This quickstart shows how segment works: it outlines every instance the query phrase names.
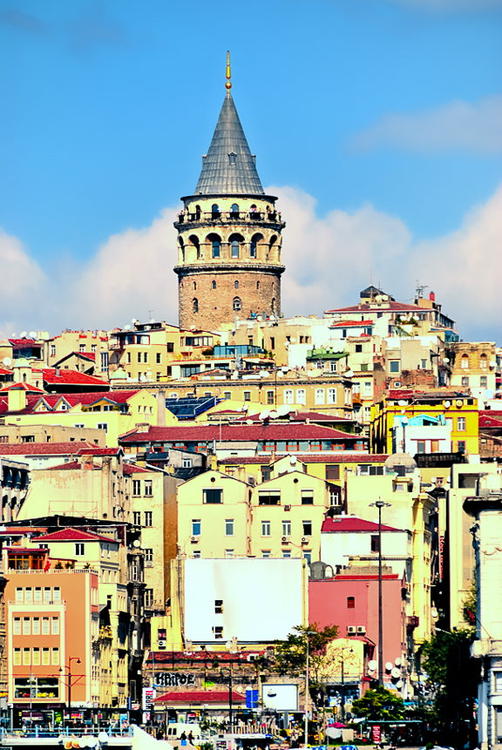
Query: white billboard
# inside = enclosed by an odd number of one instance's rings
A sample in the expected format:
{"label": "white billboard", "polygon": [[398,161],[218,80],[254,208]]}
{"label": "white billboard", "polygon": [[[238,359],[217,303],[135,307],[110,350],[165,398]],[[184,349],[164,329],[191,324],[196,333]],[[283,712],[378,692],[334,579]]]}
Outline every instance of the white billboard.
{"label": "white billboard", "polygon": [[196,643],[225,642],[235,639],[242,643],[263,643],[285,639],[294,627],[305,623],[306,613],[306,572],[305,563],[302,559],[284,558],[246,558],[214,559],[192,558],[185,561],[184,601],[184,631],[186,639]]}
{"label": "white billboard", "polygon": [[272,710],[294,712],[298,711],[298,685],[292,684],[263,683],[262,688],[262,699],[263,707]]}

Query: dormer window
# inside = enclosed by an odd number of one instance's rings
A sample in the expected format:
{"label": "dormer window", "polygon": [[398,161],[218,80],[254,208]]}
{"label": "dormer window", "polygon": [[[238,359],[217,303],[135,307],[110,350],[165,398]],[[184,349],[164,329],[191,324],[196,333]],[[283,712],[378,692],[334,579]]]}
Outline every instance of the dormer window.
{"label": "dormer window", "polygon": [[237,155],[235,152],[231,152],[228,154],[229,164],[231,165],[235,165],[237,160]]}

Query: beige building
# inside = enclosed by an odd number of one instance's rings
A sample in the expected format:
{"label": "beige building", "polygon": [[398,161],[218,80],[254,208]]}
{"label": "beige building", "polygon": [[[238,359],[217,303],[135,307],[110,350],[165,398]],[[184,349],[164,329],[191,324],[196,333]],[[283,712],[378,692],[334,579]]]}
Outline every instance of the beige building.
{"label": "beige building", "polygon": [[496,347],[494,342],[455,342],[450,350],[453,357],[450,386],[464,390],[469,389],[472,395],[478,399],[480,406],[484,405],[486,401],[494,398],[496,390],[496,376],[497,366]]}
{"label": "beige building", "polygon": [[108,331],[102,331],[66,330],[46,341],[44,348],[44,362],[47,367],[55,367],[70,355],[76,353],[84,353],[92,356],[95,366],[93,374],[99,377],[106,377],[108,373]]}
{"label": "beige building", "polygon": [[32,424],[0,424],[0,443],[29,443],[33,442],[37,443],[48,442],[57,443],[86,441],[93,443],[99,446],[104,446],[106,436],[104,430],[97,428],[92,428],[68,426],[64,426],[56,424],[48,425],[38,424],[38,418],[32,415]]}

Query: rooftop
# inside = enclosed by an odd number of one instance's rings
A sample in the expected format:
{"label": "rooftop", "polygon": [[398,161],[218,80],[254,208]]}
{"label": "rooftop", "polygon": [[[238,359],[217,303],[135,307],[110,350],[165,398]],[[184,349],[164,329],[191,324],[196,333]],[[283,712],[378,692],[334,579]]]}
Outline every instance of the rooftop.
{"label": "rooftop", "polygon": [[[378,533],[379,527],[378,523],[374,523],[355,516],[335,516],[324,519],[321,529],[321,533],[355,533],[359,532],[374,533]],[[382,524],[381,527],[382,532],[399,532],[399,529]]]}

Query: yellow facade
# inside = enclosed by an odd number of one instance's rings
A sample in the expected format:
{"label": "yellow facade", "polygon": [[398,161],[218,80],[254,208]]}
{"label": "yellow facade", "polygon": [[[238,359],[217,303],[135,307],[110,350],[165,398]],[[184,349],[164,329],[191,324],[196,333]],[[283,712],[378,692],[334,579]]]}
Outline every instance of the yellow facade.
{"label": "yellow facade", "polygon": [[404,391],[402,400],[398,397],[399,391],[394,391],[396,395],[394,399],[386,397],[373,406],[370,434],[370,443],[371,449],[377,452],[392,453],[392,430],[396,417],[406,416],[410,418],[422,415],[426,415],[437,418],[442,415],[446,420],[451,422],[452,429],[451,438],[453,451],[464,451],[468,454],[476,456],[479,452],[479,416],[477,399],[465,396],[456,397],[447,392],[442,398],[431,397],[427,399],[427,393],[422,392],[413,400],[407,400]]}

